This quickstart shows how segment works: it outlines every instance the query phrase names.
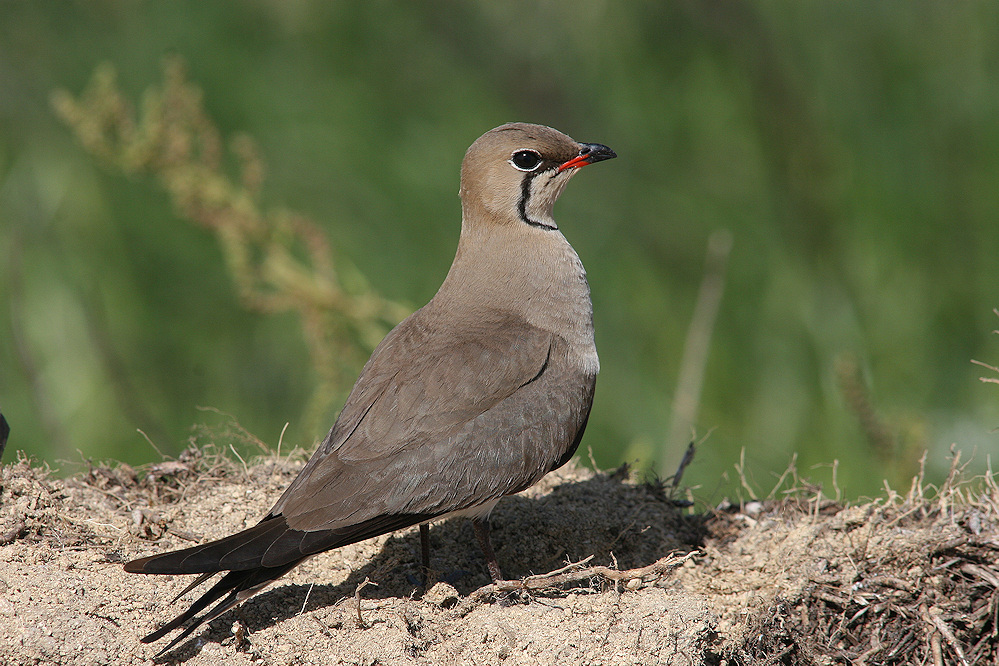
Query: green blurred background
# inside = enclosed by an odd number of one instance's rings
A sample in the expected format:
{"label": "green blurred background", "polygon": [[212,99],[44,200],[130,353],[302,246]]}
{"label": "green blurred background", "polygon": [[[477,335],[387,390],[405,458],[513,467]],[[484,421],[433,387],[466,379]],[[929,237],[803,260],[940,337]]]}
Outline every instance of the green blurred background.
{"label": "green blurred background", "polygon": [[[733,246],[704,381],[696,433],[709,435],[685,479],[709,502],[736,487],[733,466],[745,451],[745,474],[765,492],[797,451],[799,470],[828,484],[831,461],[839,460],[837,484],[850,496],[878,493],[885,477],[902,486],[925,448],[931,477],[940,478],[952,442],[984,470],[988,453],[999,452],[999,387],[981,383],[972,359],[999,365],[996,308],[999,304],[999,3],[822,2],[341,2],[262,0],[255,2],[4,2],[0,7],[0,403],[13,428],[5,463],[20,448],[46,461],[114,458],[135,464],[160,459],[139,428],[167,455],[186,446],[193,424],[218,422],[208,405],[229,414],[273,447],[287,421],[283,445],[311,448],[331,423],[350,382],[338,389],[323,420],[304,417],[318,382],[295,315],[251,312],[241,303],[214,236],[184,220],[152,176],[128,176],[87,154],[52,109],[53,90],[80,94],[101,62],[111,62],[131,100],[161,82],[163,57],[179,55],[224,138],[243,131],[255,139],[268,169],[261,197],[265,207],[287,207],[311,217],[327,233],[338,260],[354,266],[376,293],[414,309],[431,298],[451,263],[459,229],[458,172],[464,149],[485,130],[513,119],[552,125],[580,140],[611,145],[621,158],[580,173],[557,206],[556,218],[588,268],[602,368],[587,438],[597,464],[674,468],[682,451],[665,443],[684,342],[704,270],[706,241],[715,230],[731,231]],[[874,430],[894,441],[895,450],[878,450]]]}

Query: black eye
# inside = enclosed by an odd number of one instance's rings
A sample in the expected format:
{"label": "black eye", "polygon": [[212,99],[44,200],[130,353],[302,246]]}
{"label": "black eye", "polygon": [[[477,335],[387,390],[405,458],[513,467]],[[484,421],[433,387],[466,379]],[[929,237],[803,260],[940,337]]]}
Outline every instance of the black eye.
{"label": "black eye", "polygon": [[542,160],[540,154],[533,150],[519,150],[512,155],[510,162],[516,168],[523,171],[533,171],[540,165]]}

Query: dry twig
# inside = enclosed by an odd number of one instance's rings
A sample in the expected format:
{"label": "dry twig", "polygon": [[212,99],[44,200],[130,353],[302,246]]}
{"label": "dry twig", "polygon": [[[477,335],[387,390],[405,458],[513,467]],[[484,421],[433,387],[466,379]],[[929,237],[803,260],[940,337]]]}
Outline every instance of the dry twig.
{"label": "dry twig", "polygon": [[[944,622],[936,608],[930,609],[925,604],[920,606],[920,614],[923,620],[935,630],[931,636],[931,641],[934,634],[939,633],[958,657],[962,666],[971,666],[960,644],[947,624]],[[935,643],[933,649],[935,661],[941,658]]]}
{"label": "dry twig", "polygon": [[462,604],[462,609],[497,593],[520,591],[538,591],[550,589],[563,585],[593,579],[618,582],[641,579],[647,576],[661,576],[676,568],[699,553],[699,551],[692,551],[684,555],[668,555],[647,566],[624,570],[620,570],[604,566],[584,566],[592,559],[592,555],[579,562],[573,563],[549,573],[530,576],[520,580],[502,580],[482,587],[472,593]]}
{"label": "dry twig", "polygon": [[354,596],[356,604],[357,616],[357,622],[359,627],[364,628],[366,625],[363,620],[361,609],[361,600],[360,593],[363,588],[369,585],[378,586],[378,583],[373,582],[367,576],[356,588]]}

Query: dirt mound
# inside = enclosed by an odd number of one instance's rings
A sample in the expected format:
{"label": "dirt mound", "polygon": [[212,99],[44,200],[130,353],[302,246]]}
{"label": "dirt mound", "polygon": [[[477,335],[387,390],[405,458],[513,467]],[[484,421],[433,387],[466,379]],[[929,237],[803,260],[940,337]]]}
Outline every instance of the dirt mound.
{"label": "dirt mound", "polygon": [[[999,491],[992,476],[960,483],[956,471],[942,488],[925,487],[917,477],[910,492],[844,507],[801,482],[768,500],[698,512],[678,508],[661,485],[635,482],[625,470],[599,474],[571,464],[529,491],[500,503],[493,515],[493,541],[507,577],[522,578],[593,557],[550,578],[529,578],[533,590],[498,593],[491,587],[468,521],[447,521],[431,526],[432,561],[441,582],[425,593],[418,580],[419,540],[415,528],[314,557],[251,601],[212,622],[158,661],[194,664],[680,664],[966,664],[999,662]],[[175,614],[191,595],[169,608],[167,604],[189,578],[124,574],[121,561],[218,537],[255,523],[300,468],[301,458],[268,458],[249,466],[192,448],[180,458],[138,471],[122,466],[92,468],[69,479],[58,479],[21,459],[0,471],[0,664],[143,664],[158,650],[137,639]],[[683,563],[650,567],[666,555],[698,551]]]}

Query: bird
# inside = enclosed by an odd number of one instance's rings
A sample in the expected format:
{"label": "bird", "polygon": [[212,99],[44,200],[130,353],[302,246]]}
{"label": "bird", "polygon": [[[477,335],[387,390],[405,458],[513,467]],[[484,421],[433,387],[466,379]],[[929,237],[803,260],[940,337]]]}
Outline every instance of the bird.
{"label": "bird", "polygon": [[2,457],[10,431],[9,425],[1,412],[0,413],[0,459]]}
{"label": "bird", "polygon": [[439,290],[428,303],[393,328],[373,350],[327,436],[268,513],[254,526],[213,542],[133,560],[123,565],[126,572],[149,574],[200,574],[174,601],[220,572],[225,574],[184,612],[140,640],[151,643],[188,624],[159,654],[165,653],[204,624],[255,594],[314,554],[419,524],[424,567],[429,561],[428,522],[448,516],[470,516],[492,580],[503,579],[490,539],[488,517],[498,500],[526,489],[569,460],[578,447],[590,413],[599,365],[595,343],[590,289],[582,263],[553,218],[553,207],[568,181],[584,166],[617,157],[605,144],[581,143],[548,126],[511,122],[488,131],[469,146],[460,171],[461,226],[455,258]]}

